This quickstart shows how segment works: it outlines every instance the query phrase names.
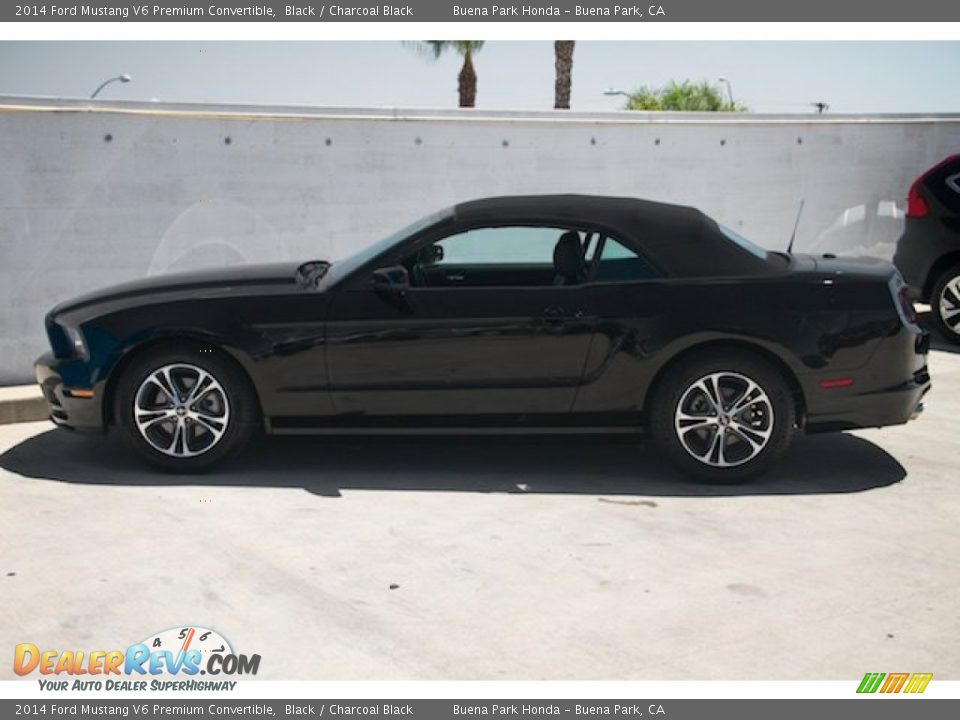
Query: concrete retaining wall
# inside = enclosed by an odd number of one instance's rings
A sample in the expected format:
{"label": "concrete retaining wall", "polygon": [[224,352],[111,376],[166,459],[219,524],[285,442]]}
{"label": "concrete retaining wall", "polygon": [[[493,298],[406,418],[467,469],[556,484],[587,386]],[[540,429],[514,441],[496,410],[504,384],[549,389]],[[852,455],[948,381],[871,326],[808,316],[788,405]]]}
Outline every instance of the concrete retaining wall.
{"label": "concrete retaining wall", "polygon": [[77,293],[131,278],[201,266],[298,258],[339,258],[426,213],[458,201],[497,194],[571,192],[632,195],[695,205],[767,247],[784,248],[801,198],[806,199],[796,249],[889,255],[902,226],[903,197],[914,176],[946,155],[960,150],[960,116],[708,116],[683,114],[436,111],[324,109],[121,103],[0,98],[0,385],[30,380],[32,359],[47,346],[41,318],[52,305]]}

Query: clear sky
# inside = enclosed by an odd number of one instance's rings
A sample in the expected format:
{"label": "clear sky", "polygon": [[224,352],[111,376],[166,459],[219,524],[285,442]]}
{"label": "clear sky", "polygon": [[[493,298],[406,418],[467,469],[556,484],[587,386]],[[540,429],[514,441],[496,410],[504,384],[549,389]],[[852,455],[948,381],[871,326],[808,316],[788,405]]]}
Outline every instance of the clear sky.
{"label": "clear sky", "polygon": [[[129,72],[134,82],[109,86],[101,97],[114,99],[348,106],[455,107],[459,59],[452,54],[437,61],[408,44],[394,41],[306,42],[120,42],[0,41],[0,94],[87,97],[104,78]],[[671,80],[729,78],[736,99],[758,112],[809,112],[812,101],[828,101],[831,112],[960,112],[960,42],[819,42],[684,42],[580,42],[576,44],[572,104],[574,110],[607,110],[620,108],[624,98],[603,96],[603,90],[610,87],[628,91],[645,84],[658,85]],[[553,102],[553,48],[550,42],[489,41],[475,59],[479,80],[478,107],[490,109],[549,109]]]}

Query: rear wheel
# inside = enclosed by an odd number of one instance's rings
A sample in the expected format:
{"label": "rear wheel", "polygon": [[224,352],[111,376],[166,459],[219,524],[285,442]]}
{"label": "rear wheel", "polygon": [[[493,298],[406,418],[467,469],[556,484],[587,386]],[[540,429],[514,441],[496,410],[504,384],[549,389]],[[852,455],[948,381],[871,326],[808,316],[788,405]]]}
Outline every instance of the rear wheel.
{"label": "rear wheel", "polygon": [[726,351],[715,353],[705,351],[703,356],[683,361],[667,371],[652,397],[649,412],[649,429],[658,446],[678,467],[691,476],[712,482],[738,482],[761,475],[784,453],[792,438],[796,413],[789,387],[778,370],[761,358],[748,353]]}
{"label": "rear wheel", "polygon": [[232,362],[207,348],[177,345],[148,351],[133,360],[120,379],[116,397],[115,417],[130,445],[151,464],[170,472],[202,472],[240,450],[248,441],[256,426],[258,415],[256,398],[246,377]]}
{"label": "rear wheel", "polygon": [[954,343],[960,343],[960,264],[948,269],[940,275],[935,284],[931,299],[931,308],[934,321],[941,334],[948,340]]}

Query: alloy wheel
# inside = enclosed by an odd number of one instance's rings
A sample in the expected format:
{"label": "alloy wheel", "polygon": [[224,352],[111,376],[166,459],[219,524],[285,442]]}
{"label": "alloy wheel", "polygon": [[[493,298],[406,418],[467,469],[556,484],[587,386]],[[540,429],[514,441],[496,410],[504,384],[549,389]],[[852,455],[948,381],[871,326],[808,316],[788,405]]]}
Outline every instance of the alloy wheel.
{"label": "alloy wheel", "polygon": [[960,274],[947,281],[942,290],[938,299],[939,312],[944,326],[951,332],[960,336]]}
{"label": "alloy wheel", "polygon": [[186,363],[177,363],[163,366],[151,372],[140,384],[134,399],[134,420],[141,435],[154,449],[168,456],[179,458],[192,457],[206,453],[219,443],[227,430],[230,420],[230,404],[223,386],[208,370]]}
{"label": "alloy wheel", "polygon": [[674,422],[678,439],[686,452],[703,464],[713,467],[731,467],[747,463],[761,453],[771,438],[774,421],[773,406],[767,394],[759,384],[745,375],[734,372],[716,372],[704,376],[690,384],[681,397],[676,408]]}

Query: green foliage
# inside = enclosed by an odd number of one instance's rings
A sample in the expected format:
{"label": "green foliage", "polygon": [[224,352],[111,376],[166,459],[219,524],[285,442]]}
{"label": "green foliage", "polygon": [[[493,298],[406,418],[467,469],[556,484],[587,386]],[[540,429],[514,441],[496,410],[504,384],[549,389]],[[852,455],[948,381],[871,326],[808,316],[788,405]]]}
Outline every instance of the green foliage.
{"label": "green foliage", "polygon": [[450,40],[427,40],[429,41],[422,41],[428,52],[432,53],[435,58],[439,58],[448,50],[454,50],[458,55],[465,56],[473,54],[480,50],[484,46],[484,41]]}
{"label": "green foliage", "polygon": [[733,112],[745,112],[750,109],[738,102],[730,103],[719,88],[705,81],[694,83],[687,81],[680,83],[673,81],[662,87],[658,88],[643,86],[631,94],[624,108],[628,110],[651,111]]}
{"label": "green foliage", "polygon": [[660,94],[660,90],[643,86],[632,93],[628,99],[624,109],[628,110],[657,111],[664,109]]}

